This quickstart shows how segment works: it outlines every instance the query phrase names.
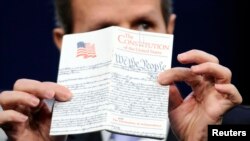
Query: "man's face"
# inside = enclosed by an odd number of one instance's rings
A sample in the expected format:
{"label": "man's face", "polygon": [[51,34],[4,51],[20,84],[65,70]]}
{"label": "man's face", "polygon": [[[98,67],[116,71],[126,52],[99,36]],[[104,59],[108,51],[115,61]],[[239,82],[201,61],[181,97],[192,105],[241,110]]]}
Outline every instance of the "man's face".
{"label": "man's face", "polygon": [[167,31],[163,16],[161,9],[161,0],[72,0],[73,29],[73,33],[90,31],[99,29],[114,25],[136,30],[143,30],[147,31],[156,32],[166,33]]}
{"label": "man's face", "polygon": [[[91,31],[111,26],[118,26],[131,29],[138,30],[142,30],[152,32],[168,33],[172,35],[174,27],[175,15],[171,14],[168,25],[165,23],[162,12],[161,5],[161,0],[71,0],[72,4],[72,11],[73,33],[77,33]],[[55,28],[54,31],[54,40],[58,48],[60,49],[64,33],[61,28]]]}

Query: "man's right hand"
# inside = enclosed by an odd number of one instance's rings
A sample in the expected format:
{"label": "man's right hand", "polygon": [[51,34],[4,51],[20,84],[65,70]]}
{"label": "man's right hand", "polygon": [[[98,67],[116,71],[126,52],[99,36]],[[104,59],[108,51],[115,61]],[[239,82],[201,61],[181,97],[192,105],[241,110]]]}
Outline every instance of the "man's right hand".
{"label": "man's right hand", "polygon": [[5,132],[8,137],[11,141],[55,141],[57,138],[50,137],[49,133],[51,122],[52,113],[47,104],[42,100],[47,99],[54,99],[58,101],[68,101],[73,96],[68,89],[55,83],[51,82],[40,82],[35,80],[25,79],[20,79],[15,82],[14,86],[13,91],[3,91],[0,95],[0,104],[3,110],[0,114],[0,126]]}

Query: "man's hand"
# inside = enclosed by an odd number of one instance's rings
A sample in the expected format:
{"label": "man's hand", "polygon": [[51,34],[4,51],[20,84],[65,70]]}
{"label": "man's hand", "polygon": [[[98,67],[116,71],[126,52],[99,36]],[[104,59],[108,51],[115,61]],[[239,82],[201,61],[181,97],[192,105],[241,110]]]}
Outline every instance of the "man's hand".
{"label": "man's hand", "polygon": [[[221,124],[222,118],[225,113],[230,109],[236,105],[240,104],[242,102],[242,98],[236,87],[231,83],[231,71],[227,68],[220,65],[218,59],[214,56],[205,52],[197,50],[192,50],[178,55],[178,61],[184,64],[196,64],[189,68],[178,67],[167,70],[159,75],[158,80],[160,84],[165,85],[170,85],[169,110],[169,116],[172,129],[177,136],[180,140],[191,141],[198,141],[207,139],[207,126],[210,124]],[[179,81],[183,81],[189,85],[192,89],[192,91],[184,100],[182,97],[174,83]]]}
{"label": "man's hand", "polygon": [[72,95],[68,89],[55,83],[51,82],[41,82],[33,80],[25,79],[21,79],[16,81],[14,85],[13,91],[3,91],[0,95],[0,104],[3,110],[0,114],[0,127],[4,130],[8,137],[12,141],[53,141],[57,139],[49,136],[49,131],[51,122],[51,118],[52,114],[48,106],[44,101],[44,99],[54,99],[60,101],[65,101],[70,100]]}

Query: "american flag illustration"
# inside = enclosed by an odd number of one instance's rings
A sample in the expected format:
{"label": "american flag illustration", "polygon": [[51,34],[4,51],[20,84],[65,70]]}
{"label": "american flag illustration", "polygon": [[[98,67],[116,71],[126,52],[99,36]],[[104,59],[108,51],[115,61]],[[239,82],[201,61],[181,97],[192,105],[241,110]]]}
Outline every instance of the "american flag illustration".
{"label": "american flag illustration", "polygon": [[76,57],[81,57],[85,58],[92,57],[92,58],[96,57],[95,46],[93,43],[87,43],[80,41],[82,42],[78,42],[77,45],[77,53]]}

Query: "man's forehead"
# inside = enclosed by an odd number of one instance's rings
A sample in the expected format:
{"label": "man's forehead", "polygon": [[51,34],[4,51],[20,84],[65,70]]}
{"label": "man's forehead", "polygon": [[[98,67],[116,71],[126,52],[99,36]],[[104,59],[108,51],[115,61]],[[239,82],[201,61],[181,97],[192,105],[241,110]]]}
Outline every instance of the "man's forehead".
{"label": "man's forehead", "polygon": [[[122,22],[130,22],[134,20],[135,18],[140,17],[146,17],[154,15],[157,17],[157,15],[162,14],[161,11],[161,0],[72,0],[72,4],[73,20],[74,25],[79,27],[73,27],[79,29],[81,28],[81,31],[83,31],[91,26],[95,24],[99,24],[100,22],[105,23],[110,23],[113,25],[118,25]],[[88,27],[83,27],[86,26]]]}
{"label": "man's forehead", "polygon": [[100,4],[112,5],[111,4],[117,5],[121,5],[125,6],[127,4],[142,4],[150,2],[161,2],[161,0],[71,0],[71,2],[81,2],[86,4],[84,5]]}
{"label": "man's forehead", "polygon": [[106,15],[114,15],[118,14],[121,16],[130,15],[130,16],[134,14],[147,13],[153,11],[161,10],[161,0],[72,0],[72,10],[74,15],[85,16],[94,16],[96,17]]}
{"label": "man's forehead", "polygon": [[[138,10],[145,8],[145,6],[150,6],[148,5],[154,6],[158,6],[161,4],[161,0],[72,0],[72,9],[83,9],[83,8],[87,10],[91,10],[93,8],[97,8],[94,10],[98,11],[100,9],[112,9],[116,10],[121,9],[125,11],[130,11],[132,7]],[[103,11],[101,12],[105,12],[107,11]]]}

